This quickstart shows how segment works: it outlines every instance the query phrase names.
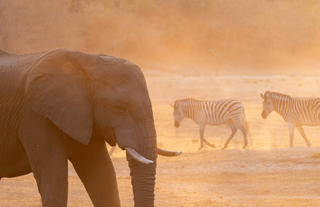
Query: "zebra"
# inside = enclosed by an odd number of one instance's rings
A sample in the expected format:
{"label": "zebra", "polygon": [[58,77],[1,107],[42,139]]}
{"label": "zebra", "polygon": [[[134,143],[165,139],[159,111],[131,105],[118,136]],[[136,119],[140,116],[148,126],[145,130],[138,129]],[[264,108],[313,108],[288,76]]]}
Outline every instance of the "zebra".
{"label": "zebra", "polygon": [[174,108],[173,117],[174,115],[174,125],[177,129],[180,125],[180,122],[185,118],[189,118],[193,120],[199,127],[200,131],[200,145],[199,150],[203,149],[204,143],[211,147],[215,148],[215,145],[208,142],[204,137],[204,132],[206,124],[212,125],[216,125],[227,124],[231,129],[231,134],[225,143],[223,149],[227,148],[229,143],[239,128],[243,134],[244,138],[244,143],[243,148],[246,148],[248,142],[247,137],[249,134],[249,129],[247,119],[245,115],[244,108],[243,104],[238,100],[233,99],[210,101],[201,101],[196,99],[190,98],[184,99],[176,100],[173,106]]}
{"label": "zebra", "polygon": [[267,91],[263,94],[261,93],[260,95],[263,100],[263,111],[261,115],[263,119],[266,119],[269,114],[273,111],[275,111],[283,117],[284,121],[286,121],[288,125],[290,141],[290,148],[293,148],[294,129],[297,128],[299,132],[304,139],[308,147],[312,146],[311,145],[306,135],[302,126],[320,126],[320,98],[300,97],[294,97],[284,94],[276,92]]}

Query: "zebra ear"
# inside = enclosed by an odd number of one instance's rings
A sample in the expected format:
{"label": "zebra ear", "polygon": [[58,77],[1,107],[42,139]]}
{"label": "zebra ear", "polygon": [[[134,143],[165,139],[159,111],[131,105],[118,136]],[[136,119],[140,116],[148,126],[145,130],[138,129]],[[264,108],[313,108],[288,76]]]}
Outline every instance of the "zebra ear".
{"label": "zebra ear", "polygon": [[260,95],[263,100],[264,98],[264,96],[261,92]]}

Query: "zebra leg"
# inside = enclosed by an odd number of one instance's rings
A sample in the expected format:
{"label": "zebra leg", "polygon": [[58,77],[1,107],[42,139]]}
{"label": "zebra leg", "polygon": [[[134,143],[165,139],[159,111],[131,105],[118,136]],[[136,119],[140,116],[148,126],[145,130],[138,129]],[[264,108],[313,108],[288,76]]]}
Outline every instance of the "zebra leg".
{"label": "zebra leg", "polygon": [[200,134],[201,142],[201,146],[200,150],[203,146],[203,142],[207,145],[213,148],[217,147],[215,145],[208,142],[204,137],[204,132],[205,126],[203,126],[201,130],[201,126],[200,129]]}
{"label": "zebra leg", "polygon": [[210,143],[204,138],[203,137],[203,141],[206,142],[204,143],[213,148],[217,148],[216,147],[215,145]]}
{"label": "zebra leg", "polygon": [[245,149],[248,143],[247,136],[247,131],[246,127],[242,126],[241,125],[240,129],[243,134],[244,138],[244,142],[243,149]]}
{"label": "zebra leg", "polygon": [[205,126],[200,126],[200,147],[197,149],[200,150],[203,148],[204,145],[203,142],[204,137],[203,139]]}
{"label": "zebra leg", "polygon": [[243,123],[242,119],[233,119],[232,122],[233,120],[234,127],[240,129],[243,134],[244,138],[244,142],[243,149],[245,149],[248,143],[247,137],[248,131],[246,126],[245,123]]}
{"label": "zebra leg", "polygon": [[223,149],[227,148],[229,143],[237,131],[237,127],[236,129],[233,125],[231,125],[231,129],[232,133],[231,134],[225,143],[223,148],[221,149]]}
{"label": "zebra leg", "polygon": [[307,144],[308,147],[312,146],[311,145],[305,133],[303,128],[300,126],[296,128],[298,129],[298,130],[301,135],[304,139]]}
{"label": "zebra leg", "polygon": [[294,147],[293,146],[293,142],[294,134],[295,125],[291,124],[288,124],[289,131],[290,143],[290,148]]}

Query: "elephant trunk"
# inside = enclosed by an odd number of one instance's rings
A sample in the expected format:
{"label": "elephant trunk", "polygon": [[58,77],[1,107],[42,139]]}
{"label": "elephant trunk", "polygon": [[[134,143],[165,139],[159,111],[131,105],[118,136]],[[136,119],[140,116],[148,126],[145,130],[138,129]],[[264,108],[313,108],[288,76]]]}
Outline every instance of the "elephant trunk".
{"label": "elephant trunk", "polygon": [[133,190],[134,200],[135,207],[154,207],[154,196],[155,198],[154,189],[155,185],[156,167],[156,163],[149,164],[145,164],[139,163],[134,160],[130,160],[132,161],[129,161],[131,180]]}
{"label": "elephant trunk", "polygon": [[156,173],[157,156],[156,133],[153,118],[145,120],[139,127],[140,129],[140,138],[137,150],[137,152],[147,159],[154,162],[144,163],[140,162],[128,155],[128,150],[127,152],[127,156],[129,162],[130,172],[134,198],[135,207],[154,207],[154,199],[155,195],[154,191],[155,187]]}

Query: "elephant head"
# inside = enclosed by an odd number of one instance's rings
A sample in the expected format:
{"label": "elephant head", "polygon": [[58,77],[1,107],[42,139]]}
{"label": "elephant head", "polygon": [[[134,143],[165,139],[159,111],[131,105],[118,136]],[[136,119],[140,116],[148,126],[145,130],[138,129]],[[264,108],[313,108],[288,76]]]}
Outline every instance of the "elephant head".
{"label": "elephant head", "polygon": [[163,150],[157,148],[156,133],[151,103],[144,76],[139,67],[125,60],[103,55],[92,55],[74,51],[58,49],[46,53],[33,65],[26,81],[26,90],[31,97],[33,110],[51,121],[66,134],[86,146],[94,136],[103,139],[112,145],[117,144],[127,152],[127,159],[129,164],[135,204],[136,207],[154,207],[154,191],[157,154],[172,156],[180,154]]}

